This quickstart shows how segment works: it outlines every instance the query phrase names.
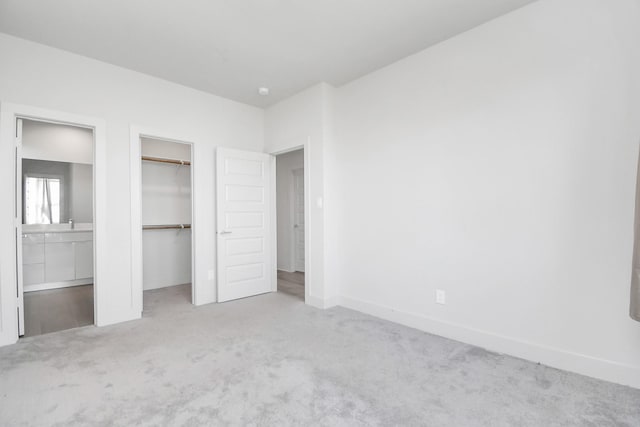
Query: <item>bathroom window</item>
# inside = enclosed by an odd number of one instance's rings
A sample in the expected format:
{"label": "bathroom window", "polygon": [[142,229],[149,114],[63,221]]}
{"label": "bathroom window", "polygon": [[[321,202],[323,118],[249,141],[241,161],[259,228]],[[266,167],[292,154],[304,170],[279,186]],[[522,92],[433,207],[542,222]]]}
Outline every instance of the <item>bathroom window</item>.
{"label": "bathroom window", "polygon": [[25,180],[25,192],[24,196],[25,220],[25,224],[56,224],[60,223],[61,192],[61,178],[56,178],[27,176]]}

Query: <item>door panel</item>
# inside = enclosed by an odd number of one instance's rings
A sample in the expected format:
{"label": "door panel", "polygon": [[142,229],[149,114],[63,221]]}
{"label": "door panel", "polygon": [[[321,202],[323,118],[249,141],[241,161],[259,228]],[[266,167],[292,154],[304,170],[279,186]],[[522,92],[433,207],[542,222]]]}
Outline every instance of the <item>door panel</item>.
{"label": "door panel", "polygon": [[44,263],[44,234],[22,234],[22,247],[23,251],[22,258],[22,264],[33,264]]}
{"label": "door panel", "polygon": [[294,266],[296,271],[305,272],[305,241],[304,188],[304,169],[297,169],[293,171],[294,185],[294,253],[295,251]]}
{"label": "door panel", "polygon": [[46,282],[53,282],[70,281],[75,279],[75,267],[74,242],[54,243],[49,243],[47,242],[45,246],[45,278]]}
{"label": "door panel", "polygon": [[31,285],[45,283],[44,262],[39,264],[25,264],[22,266],[23,270],[23,285]]}
{"label": "door panel", "polygon": [[271,185],[272,156],[262,153],[219,148],[216,155],[217,197],[217,241],[218,301],[221,302],[255,295],[272,291],[271,258],[271,201],[269,197]]}
{"label": "door panel", "polygon": [[22,278],[23,286],[44,283],[44,271],[45,253],[44,234],[37,233],[39,234],[22,234]]}

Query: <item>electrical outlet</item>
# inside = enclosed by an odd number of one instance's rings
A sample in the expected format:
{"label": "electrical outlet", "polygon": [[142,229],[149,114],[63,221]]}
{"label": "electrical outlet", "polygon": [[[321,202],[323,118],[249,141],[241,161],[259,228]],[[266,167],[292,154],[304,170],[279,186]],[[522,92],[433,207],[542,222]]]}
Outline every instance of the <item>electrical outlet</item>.
{"label": "electrical outlet", "polygon": [[442,304],[442,305],[446,304],[446,292],[443,290],[438,289],[437,291],[436,289],[436,303],[438,304]]}
{"label": "electrical outlet", "polygon": [[214,280],[215,276],[215,271],[213,270],[208,270],[208,280]]}

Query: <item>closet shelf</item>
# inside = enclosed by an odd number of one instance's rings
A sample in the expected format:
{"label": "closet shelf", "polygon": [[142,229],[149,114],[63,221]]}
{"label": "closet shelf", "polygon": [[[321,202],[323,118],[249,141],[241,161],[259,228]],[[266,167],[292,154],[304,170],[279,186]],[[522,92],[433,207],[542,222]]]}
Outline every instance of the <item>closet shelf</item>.
{"label": "closet shelf", "polygon": [[192,165],[190,161],[172,159],[147,156],[142,156],[141,159],[143,161],[147,161],[172,164],[183,165],[187,166]]}
{"label": "closet shelf", "polygon": [[190,229],[192,225],[188,224],[167,224],[163,225],[143,225],[143,230],[154,230],[173,229]]}

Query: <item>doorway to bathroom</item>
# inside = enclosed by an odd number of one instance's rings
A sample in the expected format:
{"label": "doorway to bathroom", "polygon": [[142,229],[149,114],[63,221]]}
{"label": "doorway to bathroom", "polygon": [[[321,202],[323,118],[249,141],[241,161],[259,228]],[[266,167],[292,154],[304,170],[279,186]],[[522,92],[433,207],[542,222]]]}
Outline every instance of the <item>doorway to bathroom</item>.
{"label": "doorway to bathroom", "polygon": [[93,189],[94,129],[84,127],[25,118],[16,118],[16,134],[19,142],[16,149],[16,219],[21,220],[18,226],[17,259],[19,337],[29,337],[94,324],[94,202]]}

